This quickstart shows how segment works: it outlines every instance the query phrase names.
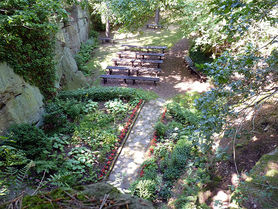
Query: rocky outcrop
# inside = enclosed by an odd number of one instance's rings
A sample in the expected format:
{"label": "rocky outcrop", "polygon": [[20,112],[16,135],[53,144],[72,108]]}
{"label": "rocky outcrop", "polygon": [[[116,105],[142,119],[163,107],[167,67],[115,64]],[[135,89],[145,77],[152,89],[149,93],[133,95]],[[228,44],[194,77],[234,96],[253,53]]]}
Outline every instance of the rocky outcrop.
{"label": "rocky outcrop", "polygon": [[38,88],[30,85],[24,81],[21,77],[14,73],[13,69],[6,64],[1,62],[0,67],[0,133],[1,133],[12,124],[18,124],[25,123],[38,124],[41,122],[42,116],[44,112],[43,103],[43,97]]}
{"label": "rocky outcrop", "polygon": [[55,87],[60,89],[69,90],[84,87],[86,87],[88,84],[87,80],[83,73],[78,70],[76,63],[74,59],[74,55],[78,52],[82,43],[88,41],[89,27],[89,19],[88,12],[82,9],[78,6],[73,6],[72,8],[68,9],[70,14],[68,21],[60,24],[60,29],[56,37],[56,56],[55,58],[57,62],[56,70],[56,75],[57,79],[55,85]]}
{"label": "rocky outcrop", "polygon": [[23,208],[39,208],[36,206],[43,206],[43,208],[66,208],[70,209],[91,208],[119,208],[142,209],[154,209],[152,203],[146,200],[126,194],[121,193],[114,187],[108,184],[104,183],[96,183],[96,184],[80,186],[75,186],[76,190],[59,188],[51,191],[47,191],[47,195],[43,195],[46,193],[42,193],[35,195],[26,195],[23,199],[22,204]]}

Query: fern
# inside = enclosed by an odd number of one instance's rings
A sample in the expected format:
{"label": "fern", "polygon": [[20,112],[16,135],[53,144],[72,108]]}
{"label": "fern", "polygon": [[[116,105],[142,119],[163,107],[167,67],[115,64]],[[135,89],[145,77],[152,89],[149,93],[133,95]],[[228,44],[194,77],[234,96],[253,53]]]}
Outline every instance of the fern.
{"label": "fern", "polygon": [[16,186],[19,187],[21,186],[25,177],[27,176],[28,172],[32,166],[33,168],[34,164],[35,166],[34,161],[30,161],[27,165],[20,169],[18,171],[16,174]]}

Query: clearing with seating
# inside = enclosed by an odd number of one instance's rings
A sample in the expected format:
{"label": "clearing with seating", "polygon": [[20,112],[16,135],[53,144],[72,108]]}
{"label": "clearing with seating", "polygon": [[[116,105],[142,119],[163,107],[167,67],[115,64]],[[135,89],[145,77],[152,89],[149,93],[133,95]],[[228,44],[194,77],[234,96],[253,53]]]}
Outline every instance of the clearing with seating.
{"label": "clearing with seating", "polygon": [[131,73],[131,71],[135,71],[137,76],[138,76],[140,72],[155,72],[157,76],[161,71],[161,69],[160,68],[156,68],[140,67],[136,67],[120,66],[108,66],[105,68],[109,70],[109,74],[111,75],[113,71],[113,70],[124,71],[128,71],[128,75],[132,74]]}
{"label": "clearing with seating", "polygon": [[125,47],[125,50],[129,49],[127,48],[136,49],[146,49],[148,53],[150,50],[162,50],[162,53],[165,53],[165,51],[167,48],[167,46],[139,46],[133,45],[123,44],[122,47]]}
{"label": "clearing with seating", "polygon": [[163,53],[155,53],[139,52],[135,52],[119,51],[121,52],[117,52],[117,54],[119,58],[123,58],[123,56],[130,57],[134,57],[136,59],[145,59],[147,55],[148,56],[155,57],[159,57],[160,60],[162,60],[162,57],[165,57],[165,54]]}
{"label": "clearing with seating", "polygon": [[126,80],[131,80],[133,81],[133,85],[134,85],[136,80],[151,81],[153,81],[156,86],[157,82],[159,82],[159,78],[157,77],[143,77],[133,76],[117,75],[101,75],[100,78],[103,78],[104,83],[107,83],[107,79],[123,79],[126,84]]}
{"label": "clearing with seating", "polygon": [[160,64],[163,64],[163,60],[155,60],[139,59],[125,59],[117,58],[113,58],[112,61],[113,61],[115,66],[118,66],[119,64],[120,63],[131,64],[133,68],[134,67],[136,66],[133,64],[138,63],[140,67],[143,63],[156,64],[157,64],[157,67],[160,68]]}

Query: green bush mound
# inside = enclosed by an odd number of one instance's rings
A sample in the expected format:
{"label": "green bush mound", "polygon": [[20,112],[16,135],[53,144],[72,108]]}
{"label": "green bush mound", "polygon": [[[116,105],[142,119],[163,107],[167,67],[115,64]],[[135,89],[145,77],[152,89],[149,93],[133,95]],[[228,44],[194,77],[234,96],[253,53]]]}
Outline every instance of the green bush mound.
{"label": "green bush mound", "polygon": [[17,149],[24,151],[25,154],[27,158],[31,159],[35,159],[41,158],[42,155],[44,150],[48,150],[47,151],[51,149],[51,143],[44,132],[40,129],[34,126],[27,124],[24,124],[20,125],[13,125],[8,131],[8,138],[4,143],[4,144],[9,145]]}
{"label": "green bush mound", "polygon": [[127,100],[140,99],[150,100],[151,99],[156,98],[156,96],[154,93],[145,91],[140,89],[129,88],[125,88],[117,87],[119,88],[111,87],[91,87],[93,88],[85,89],[81,89],[77,90],[60,92],[58,96],[58,98],[63,99],[76,99],[80,101],[92,100],[95,101],[105,101],[112,100],[116,98],[127,99]]}

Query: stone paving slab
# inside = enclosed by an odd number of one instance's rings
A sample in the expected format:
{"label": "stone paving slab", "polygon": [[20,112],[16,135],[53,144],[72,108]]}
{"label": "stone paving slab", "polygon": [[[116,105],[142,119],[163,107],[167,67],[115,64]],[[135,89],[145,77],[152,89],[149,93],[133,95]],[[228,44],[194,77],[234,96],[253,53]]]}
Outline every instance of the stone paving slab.
{"label": "stone paving slab", "polygon": [[123,192],[127,192],[130,185],[136,178],[138,174],[140,166],[144,162],[149,144],[153,136],[155,124],[158,120],[163,111],[163,106],[166,101],[160,98],[146,103],[142,109],[133,128],[119,157],[108,179],[107,183],[109,183],[116,187]]}

